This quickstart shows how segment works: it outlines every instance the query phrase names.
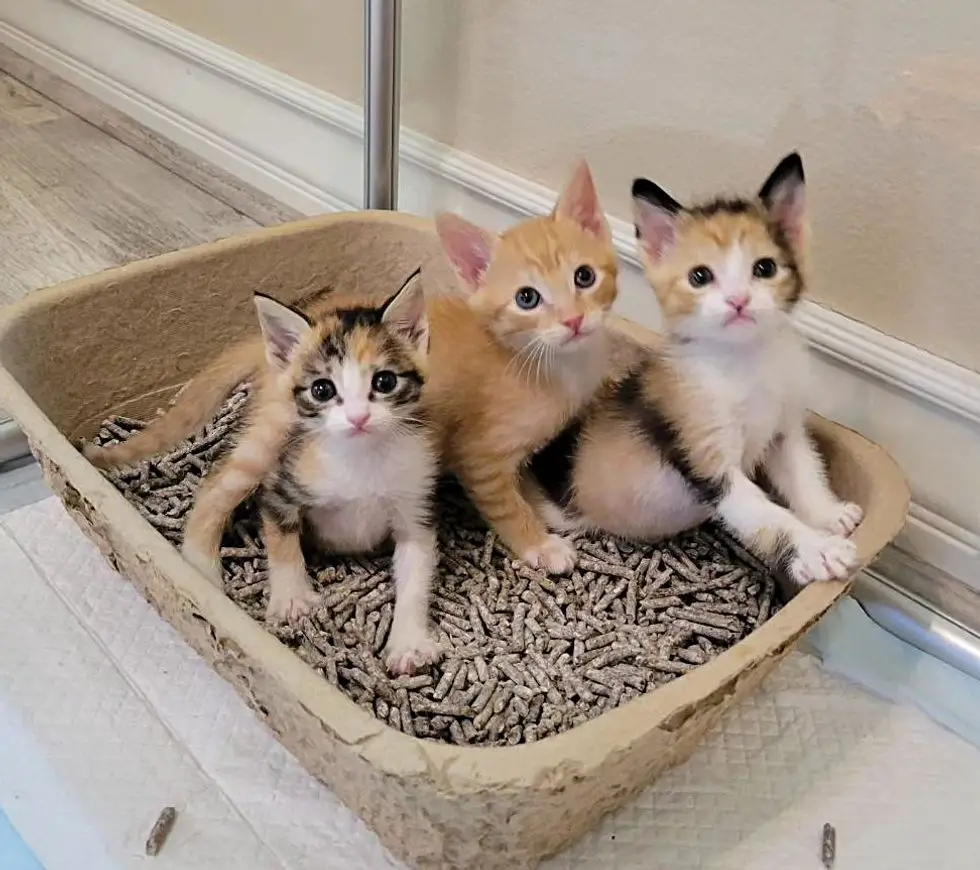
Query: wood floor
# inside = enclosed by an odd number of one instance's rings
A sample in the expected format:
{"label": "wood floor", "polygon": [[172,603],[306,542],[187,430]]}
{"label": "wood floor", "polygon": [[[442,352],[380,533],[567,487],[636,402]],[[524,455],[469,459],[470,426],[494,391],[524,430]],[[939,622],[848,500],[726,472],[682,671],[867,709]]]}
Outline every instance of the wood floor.
{"label": "wood floor", "polygon": [[[0,47],[0,306],[13,302],[35,289],[138,259],[210,241],[294,217],[292,212],[229,179],[107,106]],[[0,463],[24,449],[0,407]],[[204,190],[202,180],[213,181],[221,199]],[[52,100],[24,82],[31,82],[58,101]]]}
{"label": "wood floor", "polygon": [[0,303],[11,303],[33,289],[130,261],[220,238],[256,227],[255,222],[9,76],[0,75]]}

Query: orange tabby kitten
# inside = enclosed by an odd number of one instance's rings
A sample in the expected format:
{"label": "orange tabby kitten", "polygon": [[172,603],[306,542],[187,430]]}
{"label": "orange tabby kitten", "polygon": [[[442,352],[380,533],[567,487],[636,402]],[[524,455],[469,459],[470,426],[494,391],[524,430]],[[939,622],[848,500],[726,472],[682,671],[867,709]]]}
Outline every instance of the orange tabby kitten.
{"label": "orange tabby kitten", "polygon": [[[574,566],[575,550],[566,540],[550,533],[528,501],[522,472],[530,456],[549,441],[591,398],[607,373],[611,346],[604,321],[617,296],[617,258],[588,165],[579,163],[551,214],[523,221],[497,236],[451,213],[437,216],[438,236],[459,279],[459,293],[436,296],[427,302],[431,340],[425,400],[438,431],[444,464],[456,473],[483,516],[515,554],[532,565],[554,572],[566,572]],[[258,371],[263,359],[261,341],[252,340],[230,347],[209,370],[190,382],[167,413],[127,442],[106,449],[87,444],[84,455],[102,469],[131,463],[173,446],[212,417],[234,386]]]}
{"label": "orange tabby kitten", "polygon": [[588,166],[580,162],[551,215],[527,220],[496,236],[450,213],[437,216],[437,230],[459,280],[463,295],[430,299],[429,313],[432,336],[427,401],[440,434],[444,465],[455,473],[482,514],[503,541],[520,559],[551,572],[564,573],[574,567],[575,550],[567,541],[549,531],[528,500],[521,475],[530,456],[549,441],[590,400],[608,371],[610,347],[605,321],[617,294],[617,259]]}
{"label": "orange tabby kitten", "polygon": [[[656,351],[641,350],[627,375],[609,386],[586,414],[536,457],[531,469],[558,504],[542,506],[557,529],[570,522],[640,539],[662,539],[713,518],[798,583],[848,577],[856,565],[856,550],[847,537],[863,517],[860,506],[838,500],[828,485],[823,466],[804,428],[806,349],[789,316],[804,290],[803,271],[807,240],[803,167],[799,155],[791,154],[777,166],[754,199],[719,199],[686,209],[648,179],[636,179],[633,188],[635,224],[645,271],[659,301],[665,325],[663,346]],[[762,471],[789,507],[777,504],[753,479]]]}

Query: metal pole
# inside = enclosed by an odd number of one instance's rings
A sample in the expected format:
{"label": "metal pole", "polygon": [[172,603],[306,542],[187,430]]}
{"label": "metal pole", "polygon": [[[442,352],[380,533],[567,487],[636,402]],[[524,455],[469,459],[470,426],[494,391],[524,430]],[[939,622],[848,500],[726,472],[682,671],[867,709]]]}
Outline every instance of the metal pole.
{"label": "metal pole", "polygon": [[365,46],[364,103],[365,133],[364,198],[365,208],[393,210],[397,207],[399,107],[401,0],[365,0]]}

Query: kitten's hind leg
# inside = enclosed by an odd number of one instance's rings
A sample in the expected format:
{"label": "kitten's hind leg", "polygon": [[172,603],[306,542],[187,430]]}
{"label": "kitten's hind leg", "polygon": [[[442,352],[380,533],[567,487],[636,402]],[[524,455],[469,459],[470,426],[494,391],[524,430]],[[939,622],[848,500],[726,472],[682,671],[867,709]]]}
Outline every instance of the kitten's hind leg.
{"label": "kitten's hind leg", "polygon": [[229,519],[239,504],[255,491],[277,460],[283,432],[278,420],[273,418],[252,424],[230,454],[208,474],[200,486],[185,525],[184,537],[181,549],[183,557],[212,581],[218,588],[222,588],[222,569],[220,557],[221,539]]}
{"label": "kitten's hind leg", "polygon": [[847,579],[857,567],[857,552],[853,543],[844,537],[817,530],[806,524],[791,512],[771,501],[764,491],[739,470],[727,475],[725,489],[716,507],[716,517],[751,550],[775,565],[784,566],[793,580],[800,586],[815,581]]}
{"label": "kitten's hind leg", "polygon": [[764,468],[769,479],[791,508],[805,523],[819,529],[846,536],[851,534],[863,518],[863,511],[859,505],[839,500],[829,487],[821,459],[801,422],[794,425],[773,444],[765,457]]}
{"label": "kitten's hind leg", "polygon": [[218,588],[222,588],[222,568],[220,556],[221,539],[229,519],[235,509],[258,485],[259,479],[229,461],[218,468],[201,484],[186,522],[181,550],[183,557],[201,572]]}
{"label": "kitten's hind leg", "polygon": [[286,622],[294,620],[308,613],[318,605],[320,598],[309,582],[305,560],[301,549],[299,515],[298,510],[290,511],[288,515],[262,507],[261,511],[262,533],[268,556],[269,586],[269,597],[266,613],[267,620],[274,622]]}
{"label": "kitten's hind leg", "polygon": [[439,644],[429,629],[429,610],[431,585],[437,562],[437,544],[435,531],[419,523],[396,520],[394,540],[393,572],[396,590],[395,611],[384,654],[388,670],[396,674],[408,674],[437,661],[441,654]]}

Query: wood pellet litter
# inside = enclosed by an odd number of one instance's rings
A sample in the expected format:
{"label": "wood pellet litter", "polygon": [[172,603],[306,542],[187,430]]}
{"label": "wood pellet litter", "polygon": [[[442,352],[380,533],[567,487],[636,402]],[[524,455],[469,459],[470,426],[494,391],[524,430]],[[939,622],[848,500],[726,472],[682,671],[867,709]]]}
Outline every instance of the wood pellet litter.
{"label": "wood pellet litter", "polygon": [[145,849],[147,855],[152,857],[159,853],[174,826],[177,815],[175,807],[169,806],[163,809],[154,825],[146,842]]}
{"label": "wood pellet litter", "polygon": [[[656,546],[638,546],[606,536],[577,537],[578,567],[567,577],[549,576],[515,561],[485,526],[456,483],[445,481],[439,488],[441,574],[434,586],[432,617],[446,655],[438,666],[414,676],[389,677],[380,656],[393,618],[394,602],[389,553],[353,558],[308,553],[311,578],[324,597],[318,611],[292,625],[266,627],[318,672],[379,719],[410,735],[462,744],[515,745],[565,731],[683,675],[737,642],[773,614],[778,606],[775,580],[758,561],[718,530],[707,526]],[[142,515],[174,545],[180,544],[184,519],[201,478],[222,451],[248,400],[244,388],[230,398],[212,425],[165,456],[107,476]],[[246,502],[236,513],[222,549],[226,593],[257,621],[264,623],[267,565],[252,505]],[[96,440],[100,445],[122,440],[146,424],[114,416],[105,422]]]}
{"label": "wood pellet litter", "polygon": [[829,823],[825,823],[822,832],[821,855],[823,866],[829,870],[834,866],[836,854],[836,832],[834,827]]}

